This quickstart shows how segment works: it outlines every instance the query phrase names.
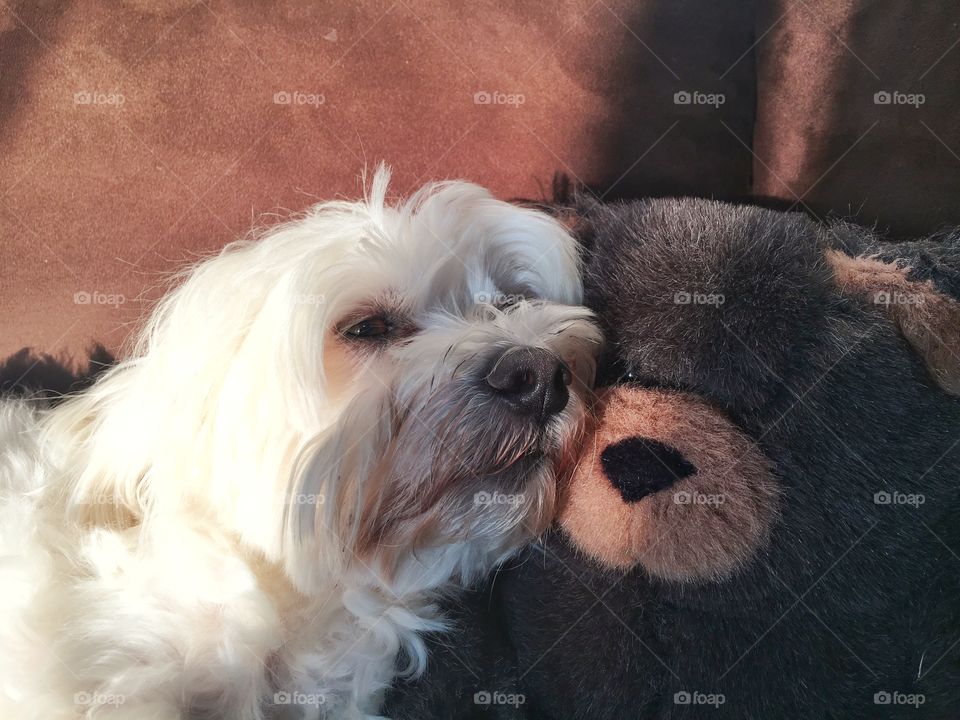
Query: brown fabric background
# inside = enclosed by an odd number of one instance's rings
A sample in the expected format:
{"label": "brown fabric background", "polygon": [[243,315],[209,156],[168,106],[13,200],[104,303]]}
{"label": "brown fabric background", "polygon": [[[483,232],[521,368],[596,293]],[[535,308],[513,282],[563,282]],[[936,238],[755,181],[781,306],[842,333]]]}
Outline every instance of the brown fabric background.
{"label": "brown fabric background", "polygon": [[[543,195],[555,171],[564,172],[612,198],[683,193],[726,198],[758,197],[817,213],[837,212],[900,234],[918,233],[960,221],[960,115],[956,111],[960,87],[960,7],[945,0],[917,3],[791,0],[727,3],[680,0],[449,3],[438,0],[372,0],[355,4],[288,0],[272,4],[237,0],[0,0],[0,358],[27,345],[42,351],[80,355],[95,339],[117,348],[152,298],[166,273],[242,234],[265,213],[300,209],[317,199],[357,194],[359,170],[383,159],[396,167],[394,191],[403,194],[429,178],[464,177],[487,185],[503,197]],[[923,106],[874,104],[874,92],[925,93]],[[477,105],[473,95],[482,91],[523,94],[522,105]],[[675,104],[678,91],[724,94],[722,106]],[[280,92],[323,94],[322,105],[286,105],[273,101]],[[123,95],[123,104],[84,103],[85,93]]]}

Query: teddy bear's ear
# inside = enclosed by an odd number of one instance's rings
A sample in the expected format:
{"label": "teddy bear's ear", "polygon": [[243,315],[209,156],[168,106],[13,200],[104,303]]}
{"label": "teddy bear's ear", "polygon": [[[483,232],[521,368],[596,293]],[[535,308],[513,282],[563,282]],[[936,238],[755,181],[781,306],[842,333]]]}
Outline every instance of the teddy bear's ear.
{"label": "teddy bear's ear", "polygon": [[904,336],[924,360],[936,382],[949,394],[960,395],[960,304],[955,298],[938,288],[930,277],[918,277],[909,262],[879,254],[852,256],[837,250],[827,250],[826,257],[833,270],[835,281],[841,294],[858,298],[878,307],[897,325]]}
{"label": "teddy bear's ear", "polygon": [[554,209],[554,217],[558,221],[583,244],[584,240],[584,233],[586,226],[586,219],[582,213],[576,207],[570,206],[559,206]]}
{"label": "teddy bear's ear", "polygon": [[553,177],[550,192],[543,192],[546,197],[539,200],[533,200],[520,197],[511,198],[510,202],[537,209],[550,215],[559,222],[577,239],[586,251],[590,245],[588,216],[603,206],[590,189],[581,183],[573,180],[566,174],[558,172]]}
{"label": "teddy bear's ear", "polygon": [[553,201],[552,208],[555,216],[579,241],[584,250],[589,250],[592,245],[592,237],[590,216],[604,207],[588,188],[579,184],[572,184],[567,176],[561,176],[559,180],[554,178]]}

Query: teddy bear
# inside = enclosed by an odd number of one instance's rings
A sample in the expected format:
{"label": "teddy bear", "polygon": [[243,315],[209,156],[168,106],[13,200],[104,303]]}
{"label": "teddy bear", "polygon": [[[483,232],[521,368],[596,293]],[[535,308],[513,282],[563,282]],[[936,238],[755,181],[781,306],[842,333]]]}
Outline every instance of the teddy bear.
{"label": "teddy bear", "polygon": [[587,297],[607,336],[590,432],[562,491],[556,528],[465,598],[456,602],[458,630],[436,642],[426,675],[395,686],[384,713],[394,718],[534,718],[538,720],[679,720],[687,718],[839,720],[960,717],[960,234],[951,233],[895,244],[849,222],[820,223],[802,214],[698,199],[658,199],[602,204],[583,198],[562,209],[582,243]]}

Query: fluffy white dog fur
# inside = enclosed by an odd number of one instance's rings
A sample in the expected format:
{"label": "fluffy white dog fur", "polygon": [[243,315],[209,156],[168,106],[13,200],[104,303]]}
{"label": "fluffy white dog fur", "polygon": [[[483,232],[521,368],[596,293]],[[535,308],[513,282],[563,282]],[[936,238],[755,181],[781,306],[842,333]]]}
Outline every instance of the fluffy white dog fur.
{"label": "fluffy white dog fur", "polygon": [[[379,170],[362,202],[327,202],[256,240],[239,242],[190,269],[159,305],[127,358],[88,390],[48,410],[25,403],[0,405],[0,716],[3,720],[349,718],[373,716],[396,672],[418,672],[427,661],[421,633],[445,627],[434,603],[438,593],[485,572],[550,523],[556,470],[578,437],[599,336],[582,307],[576,248],[564,228],[544,214],[496,200],[480,187],[458,181],[431,185],[394,207],[385,202],[389,173]],[[511,411],[483,381],[492,360],[517,345],[547,349],[564,359],[574,374],[569,403],[541,423]]]}

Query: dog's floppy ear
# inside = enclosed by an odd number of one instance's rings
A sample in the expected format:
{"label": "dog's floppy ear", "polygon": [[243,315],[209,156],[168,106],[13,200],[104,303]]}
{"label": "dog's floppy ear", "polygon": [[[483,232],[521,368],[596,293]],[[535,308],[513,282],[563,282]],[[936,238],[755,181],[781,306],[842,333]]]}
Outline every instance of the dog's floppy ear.
{"label": "dog's floppy ear", "polygon": [[837,250],[827,250],[826,257],[833,269],[838,289],[844,295],[855,296],[881,308],[923,359],[937,383],[950,394],[960,395],[960,302],[936,286],[932,278],[920,279],[914,274],[911,266],[906,262],[878,254],[853,256]]}

